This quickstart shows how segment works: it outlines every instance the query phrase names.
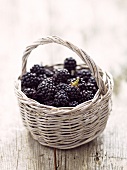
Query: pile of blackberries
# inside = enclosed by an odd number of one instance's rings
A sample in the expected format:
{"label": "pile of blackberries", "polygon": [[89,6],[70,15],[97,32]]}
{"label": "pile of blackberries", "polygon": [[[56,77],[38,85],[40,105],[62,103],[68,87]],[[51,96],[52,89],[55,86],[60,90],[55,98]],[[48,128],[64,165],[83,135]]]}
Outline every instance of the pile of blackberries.
{"label": "pile of blackberries", "polygon": [[64,64],[62,69],[56,69],[52,67],[42,66],[37,64],[33,66],[30,70],[30,72],[28,72],[22,76],[21,81],[21,89],[22,91],[27,97],[35,100],[42,104],[58,107],[74,107],[83,102],[93,99],[94,96],[98,89],[96,82],[89,69],[85,68],[79,68],[78,70],[76,60],[71,57],[64,59]]}

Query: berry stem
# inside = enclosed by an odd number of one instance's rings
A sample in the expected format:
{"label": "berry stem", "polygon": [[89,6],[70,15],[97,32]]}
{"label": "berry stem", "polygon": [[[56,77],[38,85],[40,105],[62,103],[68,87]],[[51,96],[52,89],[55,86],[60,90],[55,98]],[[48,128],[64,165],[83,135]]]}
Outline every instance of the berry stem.
{"label": "berry stem", "polygon": [[78,87],[79,79],[79,77],[77,77],[77,79],[73,82],[70,84],[73,86]]}

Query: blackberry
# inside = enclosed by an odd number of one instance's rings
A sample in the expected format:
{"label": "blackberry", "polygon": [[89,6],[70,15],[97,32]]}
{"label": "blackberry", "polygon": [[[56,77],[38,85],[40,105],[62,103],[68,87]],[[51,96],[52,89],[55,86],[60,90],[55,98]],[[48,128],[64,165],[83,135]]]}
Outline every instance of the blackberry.
{"label": "blackberry", "polygon": [[61,83],[59,82],[66,83],[68,78],[70,78],[70,74],[67,69],[58,69],[55,71],[55,75],[54,73],[53,78],[57,85],[58,84]]}
{"label": "blackberry", "polygon": [[39,81],[35,73],[32,73],[28,72],[24,74],[21,79],[21,88],[22,90],[26,88],[37,88],[37,87],[39,83]]}
{"label": "blackberry", "polygon": [[69,107],[74,107],[78,105],[78,102],[76,101],[72,101],[70,102],[69,103]]}
{"label": "blackberry", "polygon": [[80,69],[82,70],[77,70],[76,76],[84,79],[84,81],[88,82],[89,78],[91,77],[91,73],[89,69]]}
{"label": "blackberry", "polygon": [[64,68],[68,70],[70,73],[74,70],[75,70],[77,65],[76,60],[71,57],[67,58],[64,60]]}
{"label": "blackberry", "polygon": [[56,91],[56,88],[52,80],[50,79],[46,79],[42,81],[39,85],[37,89],[37,93],[38,101],[40,101],[42,103],[45,101],[52,100]]}
{"label": "blackberry", "polygon": [[27,88],[23,90],[24,93],[27,97],[32,99],[36,99],[36,90],[31,88]]}
{"label": "blackberry", "polygon": [[64,90],[68,96],[70,100],[75,100],[79,98],[80,96],[80,88],[79,90],[78,85],[79,79],[76,79],[76,80],[71,83],[72,84],[59,83],[56,87],[56,89],[57,91]]}
{"label": "blackberry", "polygon": [[68,97],[70,98],[68,99],[75,100],[79,99],[80,95],[80,91],[78,87],[73,86],[69,85],[66,90]]}
{"label": "blackberry", "polygon": [[69,105],[69,99],[65,91],[63,90],[61,90],[57,92],[54,97],[54,105],[57,107],[65,107]]}
{"label": "blackberry", "polygon": [[94,95],[91,91],[88,91],[84,90],[79,94],[81,94],[81,98],[79,99],[79,103],[80,103],[93,99]]}
{"label": "blackberry", "polygon": [[31,73],[36,73],[36,75],[41,75],[39,74],[43,75],[45,72],[45,68],[44,67],[37,64],[35,64],[30,70]]}

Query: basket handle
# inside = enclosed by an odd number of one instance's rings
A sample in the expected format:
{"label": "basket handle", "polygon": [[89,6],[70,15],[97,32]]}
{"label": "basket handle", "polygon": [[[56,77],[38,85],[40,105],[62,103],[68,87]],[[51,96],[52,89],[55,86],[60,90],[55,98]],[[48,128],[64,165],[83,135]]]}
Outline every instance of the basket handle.
{"label": "basket handle", "polygon": [[27,60],[31,52],[40,45],[43,45],[51,43],[56,43],[67,47],[76,53],[86,64],[89,68],[93,75],[97,83],[99,89],[102,94],[105,94],[107,90],[106,86],[105,85],[101,75],[99,71],[100,69],[95,63],[89,55],[81,49],[69,42],[61,39],[61,38],[55,36],[51,36],[51,37],[42,38],[35,42],[31,45],[26,47],[26,49],[23,54],[22,61],[22,71],[21,76],[26,73],[26,70]]}

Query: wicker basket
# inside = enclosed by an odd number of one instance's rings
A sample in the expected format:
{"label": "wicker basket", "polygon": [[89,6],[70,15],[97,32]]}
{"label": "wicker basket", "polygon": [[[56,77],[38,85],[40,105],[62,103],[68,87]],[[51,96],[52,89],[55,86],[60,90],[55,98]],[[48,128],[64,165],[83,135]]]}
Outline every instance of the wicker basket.
{"label": "wicker basket", "polygon": [[[109,73],[105,72],[97,66],[93,60],[81,49],[77,47],[71,43],[63,40],[55,36],[51,36],[53,37],[42,38],[37,41],[31,45],[27,47],[23,55],[22,62],[22,74],[18,79],[15,84],[15,92],[17,96],[20,110],[22,118],[24,124],[30,132],[34,139],[38,141],[39,143],[43,145],[61,149],[68,149],[76,147],[89,142],[95,138],[100,135],[105,128],[111,109],[112,104],[111,99],[112,92],[113,88],[113,82],[112,77]],[[66,107],[58,108],[41,104],[36,101],[29,98],[21,91],[21,85],[20,78],[26,71],[27,60],[29,55],[30,55],[31,51],[40,45],[48,44],[49,43],[56,43],[67,47],[76,53],[83,61],[87,65],[91,71],[96,80],[99,89],[95,95],[93,99],[83,103],[73,108]]]}

